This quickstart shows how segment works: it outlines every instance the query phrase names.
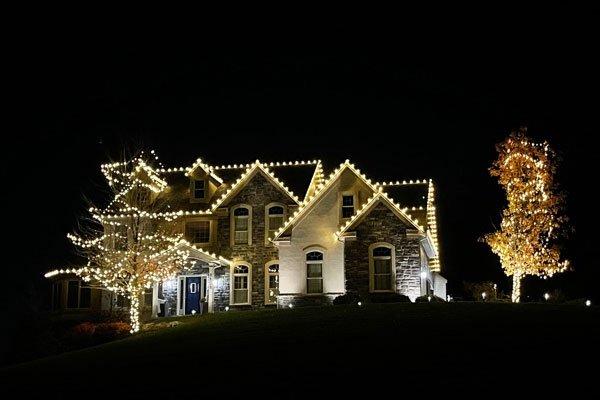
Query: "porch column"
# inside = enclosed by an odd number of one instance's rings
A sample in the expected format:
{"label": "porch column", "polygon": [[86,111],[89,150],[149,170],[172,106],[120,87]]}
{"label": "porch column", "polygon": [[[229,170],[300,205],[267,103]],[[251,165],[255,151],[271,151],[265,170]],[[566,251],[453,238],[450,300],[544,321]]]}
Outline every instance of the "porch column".
{"label": "porch column", "polygon": [[160,284],[156,283],[153,285],[152,298],[152,318],[156,318],[158,317],[158,313],[160,308],[158,298],[158,289],[159,285]]}
{"label": "porch column", "polygon": [[214,272],[215,268],[219,267],[219,265],[209,264],[208,291],[207,296],[208,310],[209,314],[214,312],[214,299],[215,279],[215,274]]}

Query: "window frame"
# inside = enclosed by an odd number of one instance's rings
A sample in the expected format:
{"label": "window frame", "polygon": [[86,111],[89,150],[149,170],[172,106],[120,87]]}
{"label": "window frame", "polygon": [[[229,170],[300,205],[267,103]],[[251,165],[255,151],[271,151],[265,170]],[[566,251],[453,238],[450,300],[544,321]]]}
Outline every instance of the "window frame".
{"label": "window frame", "polygon": [[[392,244],[385,242],[378,242],[370,245],[368,250],[369,260],[369,289],[370,293],[396,293],[396,267],[395,248]],[[390,290],[374,290],[374,263],[375,259],[384,259],[383,257],[377,256],[373,256],[373,251],[380,247],[388,248],[391,250],[390,261],[390,265],[391,269],[390,274]]]}
{"label": "window frame", "polygon": [[265,206],[265,245],[274,245],[270,240],[270,236],[269,234],[271,217],[269,213],[270,209],[274,207],[280,207],[283,209],[282,218],[282,227],[286,220],[287,214],[287,207],[283,203],[273,202]]}
{"label": "window frame", "polygon": [[[229,304],[232,306],[252,305],[252,267],[250,263],[244,261],[240,261],[232,264],[230,268],[230,293]],[[235,303],[234,298],[234,293],[235,289],[234,284],[236,276],[245,276],[247,280],[247,292],[248,290],[247,302],[243,303]],[[235,268],[240,266],[245,266],[249,269],[247,273],[236,273]]]}
{"label": "window frame", "polygon": [[[236,246],[248,246],[252,245],[252,206],[248,204],[239,204],[231,208],[230,212],[229,225],[229,243],[231,247]],[[244,208],[248,210],[248,239],[247,243],[236,243],[235,240],[235,210],[240,208]]]}
{"label": "window frame", "polygon": [[[269,301],[269,295],[268,295],[270,288],[270,276],[278,276],[278,285],[277,290],[279,295],[279,288],[280,280],[279,282],[280,270],[280,265],[279,260],[275,260],[266,262],[264,272],[264,287],[265,285],[264,294],[264,305],[276,305],[278,300],[272,301],[274,302]],[[273,273],[268,270],[272,265],[278,265],[278,273]]]}
{"label": "window frame", "polygon": [[[198,201],[202,201],[206,200],[207,196],[207,179],[205,178],[192,178],[191,191],[191,196],[192,200]],[[203,197],[197,197],[196,195],[196,191],[201,189],[196,189],[196,183],[200,181],[204,182],[203,183],[203,188],[202,188],[204,195]]]}
{"label": "window frame", "polygon": [[[323,295],[325,292],[324,278],[325,262],[325,252],[323,248],[319,247],[312,247],[304,250],[304,261],[305,285],[305,289],[304,291],[306,295]],[[308,268],[309,264],[321,264],[321,274],[320,278],[308,278]],[[308,279],[321,279],[321,292],[317,292],[311,293],[308,292]],[[308,253],[316,252],[321,253],[323,259],[319,260],[307,260]]]}
{"label": "window frame", "polygon": [[[357,198],[356,193],[347,191],[342,193],[341,192],[339,201],[340,207],[340,219],[343,220],[350,220],[355,213],[357,208]],[[344,197],[352,197],[353,201],[352,210],[352,214],[348,217],[344,217],[344,212],[343,212],[345,208],[351,208],[348,206],[344,206]]]}
{"label": "window frame", "polygon": [[[82,287],[84,282],[80,279],[66,279],[66,285],[64,285],[66,288],[66,294],[65,309],[73,310],[82,309],[92,309],[92,288],[88,286]],[[78,286],[77,289],[77,293],[76,297],[77,303],[76,307],[69,307],[69,286],[70,282],[77,282]],[[82,289],[86,289],[89,290],[90,304],[86,307],[81,307],[81,299]]]}
{"label": "window frame", "polygon": [[193,242],[189,241],[193,244],[202,245],[207,245],[212,243],[213,235],[213,220],[207,219],[188,219],[190,220],[185,220],[183,224],[184,236],[187,241],[187,228],[188,224],[191,224],[201,222],[208,222],[208,231],[209,235],[208,239],[210,239],[206,242]]}

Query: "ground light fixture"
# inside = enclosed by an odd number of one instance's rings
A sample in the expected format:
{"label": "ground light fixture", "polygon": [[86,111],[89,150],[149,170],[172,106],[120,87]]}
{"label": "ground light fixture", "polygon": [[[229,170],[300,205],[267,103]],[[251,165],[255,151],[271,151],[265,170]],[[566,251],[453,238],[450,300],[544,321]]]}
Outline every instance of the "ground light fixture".
{"label": "ground light fixture", "polygon": [[588,300],[586,300],[585,305],[589,307],[590,305],[591,307],[591,302],[588,298]]}
{"label": "ground light fixture", "polygon": [[288,307],[288,308],[292,309],[293,308],[293,304],[289,304]]}
{"label": "ground light fixture", "polygon": [[229,311],[229,306],[226,306],[225,309],[225,311]]}
{"label": "ground light fixture", "polygon": [[544,296],[543,296],[546,301],[548,301],[550,297],[550,294],[548,293],[544,293]]}
{"label": "ground light fixture", "polygon": [[357,304],[359,307],[362,306],[362,302],[360,301],[359,300]]}
{"label": "ground light fixture", "polygon": [[486,292],[482,292],[481,296],[483,300],[485,300],[487,296],[487,293]]}

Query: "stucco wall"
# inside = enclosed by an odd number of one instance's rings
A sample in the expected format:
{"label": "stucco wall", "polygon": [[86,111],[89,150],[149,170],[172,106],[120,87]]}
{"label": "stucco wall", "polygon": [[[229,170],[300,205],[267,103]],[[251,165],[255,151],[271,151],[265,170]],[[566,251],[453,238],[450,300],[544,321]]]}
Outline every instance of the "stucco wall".
{"label": "stucco wall", "polygon": [[334,235],[340,224],[339,214],[340,212],[338,200],[339,184],[338,182],[314,207],[292,231],[291,245],[279,245],[280,259],[280,294],[306,294],[306,251],[313,246],[320,246],[324,252],[323,271],[323,293],[341,293],[345,292],[344,281],[344,256],[343,245]]}

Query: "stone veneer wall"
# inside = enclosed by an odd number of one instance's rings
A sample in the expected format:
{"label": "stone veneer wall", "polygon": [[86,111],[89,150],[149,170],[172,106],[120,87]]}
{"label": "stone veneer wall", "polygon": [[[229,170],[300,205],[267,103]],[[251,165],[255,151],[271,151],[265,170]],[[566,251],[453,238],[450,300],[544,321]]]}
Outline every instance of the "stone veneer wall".
{"label": "stone veneer wall", "polygon": [[356,239],[345,241],[345,258],[346,288],[347,292],[362,295],[369,294],[369,246],[374,243],[381,242],[391,243],[395,248],[396,274],[396,292],[408,296],[413,300],[420,295],[420,274],[421,270],[420,251],[420,238],[406,237],[407,225],[400,221],[396,215],[384,205],[379,204],[364,219],[356,228]]}
{"label": "stone veneer wall", "polygon": [[313,295],[308,296],[306,295],[282,295],[278,296],[277,301],[277,308],[287,308],[291,305],[294,307],[317,306],[325,306],[333,304],[333,300],[341,294],[335,294]]}
{"label": "stone veneer wall", "polygon": [[[252,206],[252,245],[230,245],[230,215],[224,216],[218,220],[216,243],[212,251],[228,259],[235,261],[246,261],[251,265],[252,295],[252,307],[265,307],[265,294],[264,267],[268,261],[278,260],[278,249],[270,243],[265,245],[265,208],[269,203],[278,202],[286,205],[288,216],[290,212],[290,206],[295,205],[292,199],[278,189],[261,173],[257,173],[251,180],[228,204],[229,209],[240,204],[246,204]],[[220,310],[229,305],[229,267],[221,267],[215,271],[222,274],[215,297],[215,309]],[[240,308],[248,308],[248,306],[240,306]]]}

